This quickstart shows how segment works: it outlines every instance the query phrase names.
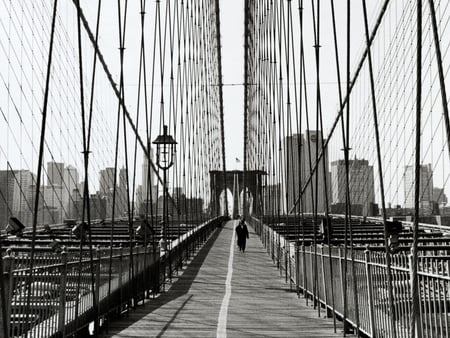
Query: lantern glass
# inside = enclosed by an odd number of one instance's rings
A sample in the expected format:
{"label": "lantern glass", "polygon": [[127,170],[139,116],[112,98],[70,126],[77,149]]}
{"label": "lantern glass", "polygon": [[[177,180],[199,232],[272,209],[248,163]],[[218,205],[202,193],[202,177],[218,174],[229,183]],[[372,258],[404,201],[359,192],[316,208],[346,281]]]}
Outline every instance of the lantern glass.
{"label": "lantern glass", "polygon": [[173,165],[173,161],[175,149],[177,143],[171,135],[167,134],[167,126],[164,126],[164,130],[163,135],[158,136],[153,142],[157,147],[157,165],[162,169],[168,169]]}

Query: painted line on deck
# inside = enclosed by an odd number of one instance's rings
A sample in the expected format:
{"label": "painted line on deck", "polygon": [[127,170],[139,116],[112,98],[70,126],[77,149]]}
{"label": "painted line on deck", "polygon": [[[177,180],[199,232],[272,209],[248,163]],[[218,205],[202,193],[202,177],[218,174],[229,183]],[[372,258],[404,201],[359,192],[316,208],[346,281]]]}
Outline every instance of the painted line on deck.
{"label": "painted line on deck", "polygon": [[218,319],[218,323],[216,335],[217,338],[226,338],[227,318],[229,302],[230,301],[232,288],[231,287],[231,282],[233,271],[234,248],[235,236],[234,225],[233,221],[232,230],[232,237],[230,247],[230,251],[228,263],[228,269],[227,276],[225,284],[225,294],[222,302]]}

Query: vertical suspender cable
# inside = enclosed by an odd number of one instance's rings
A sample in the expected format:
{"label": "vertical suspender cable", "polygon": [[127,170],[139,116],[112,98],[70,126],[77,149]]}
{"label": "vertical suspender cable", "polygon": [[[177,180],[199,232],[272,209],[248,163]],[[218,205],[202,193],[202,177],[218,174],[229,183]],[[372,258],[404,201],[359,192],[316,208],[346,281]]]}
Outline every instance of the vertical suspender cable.
{"label": "vertical suspender cable", "polygon": [[[121,200],[119,202],[119,211],[122,212],[122,208],[121,204],[125,203],[127,208],[128,220],[129,250],[129,260],[128,271],[129,279],[131,282],[131,289],[127,296],[129,305],[135,306],[136,294],[136,281],[134,278],[134,267],[133,244],[133,218],[130,212],[129,187],[129,180],[128,175],[129,171],[128,158],[128,151],[126,127],[126,119],[124,113],[122,117],[123,132],[124,152],[126,178],[126,194],[125,201]],[[120,67],[120,80],[119,87],[123,100],[125,96],[123,64],[124,60],[125,44],[125,36],[126,30],[128,1],[126,0],[124,5],[123,26],[122,23],[122,13],[120,0],[118,0],[118,17],[119,39]],[[116,194],[117,184],[114,184],[114,190],[113,194]],[[122,177],[119,170],[120,181],[119,184],[122,185]],[[115,167],[115,181],[117,178],[117,167]],[[113,205],[113,210],[115,207],[115,202]],[[122,197],[122,193],[120,193],[120,197]]]}
{"label": "vertical suspender cable", "polygon": [[[83,69],[82,51],[81,24],[79,12],[77,9],[77,27],[78,47],[80,86],[80,100],[83,140],[83,154],[85,175],[83,197],[82,224],[85,224],[85,216],[87,216],[87,226],[89,245],[90,266],[91,274],[91,288],[94,312],[96,315],[97,311],[97,300],[95,290],[95,276],[93,260],[94,258],[92,244],[92,238],[90,212],[88,176],[88,163],[89,159],[88,136],[90,134],[90,130],[86,131],[86,120],[85,113],[84,92]],[[81,234],[79,252],[79,265],[77,290],[79,290],[81,278],[81,273],[82,247],[85,239],[84,232],[85,230],[83,226],[81,229]],[[97,318],[94,322],[94,331],[98,333],[98,321]],[[90,127],[91,118],[89,116],[89,122],[88,127]],[[98,24],[97,26],[97,34],[98,32]],[[78,310],[78,306],[76,306],[76,310]]]}
{"label": "vertical suspender cable", "polygon": [[[324,142],[323,131],[324,133],[323,122],[321,100],[320,77],[320,30],[320,10],[319,1],[317,1],[317,25],[314,31],[315,39],[316,65],[317,99],[317,113],[316,118],[317,118],[320,132],[321,152],[325,152],[324,146]],[[328,183],[327,178],[328,173],[326,167],[327,161],[327,157],[322,160],[323,177],[324,189],[324,208],[326,223],[328,227],[328,234],[332,233],[331,232],[331,224],[328,222],[329,216]],[[332,276],[332,264],[330,244],[330,234],[327,236],[328,252],[330,266],[330,272]],[[331,284],[332,304],[334,309],[334,289],[333,284]],[[333,316],[334,328],[336,331],[336,325],[335,314],[333,310]],[[318,178],[319,172],[317,171],[316,175]],[[316,183],[318,180],[316,177]],[[318,186],[318,183],[315,185]]]}
{"label": "vertical suspender cable", "polygon": [[422,0],[417,0],[417,46],[416,73],[417,71],[416,87],[416,123],[415,136],[416,140],[415,151],[415,187],[414,210],[413,236],[412,251],[412,268],[411,266],[412,276],[411,290],[412,296],[412,308],[410,320],[410,335],[412,338],[417,337],[417,338],[421,337],[420,305],[419,296],[420,298],[418,280],[418,257],[419,217],[420,187],[420,163],[421,131],[421,125],[422,77]]}
{"label": "vertical suspender cable", "polygon": [[217,63],[218,79],[219,104],[220,126],[220,130],[222,158],[223,178],[223,188],[225,192],[225,215],[228,216],[228,199],[227,194],[226,171],[225,141],[224,130],[224,122],[223,99],[223,81],[222,66],[221,43],[220,14],[220,9],[219,0],[215,0],[215,15],[216,33]]}
{"label": "vertical suspender cable", "polygon": [[394,338],[397,336],[394,315],[393,288],[392,281],[391,258],[390,248],[388,240],[385,197],[385,196],[382,161],[382,157],[379,132],[378,119],[375,88],[372,59],[369,41],[369,33],[367,12],[366,5],[366,1],[362,0],[365,34],[368,52],[368,59],[370,82],[370,86],[372,103],[375,135],[376,139],[377,159],[380,184],[380,189],[382,208],[382,213],[384,229],[384,240],[386,259],[386,264],[388,283],[388,291],[389,313],[390,324],[391,332]]}
{"label": "vertical suspender cable", "polygon": [[[247,150],[248,136],[248,114],[249,86],[249,82],[248,84],[250,67],[249,60],[250,36],[250,32],[249,28],[250,22],[250,0],[245,0],[245,18],[244,49],[244,138],[243,161],[243,183],[246,179],[247,164],[248,158]],[[244,188],[243,201],[243,215],[246,216],[246,212],[245,208],[246,204],[246,192]],[[239,190],[237,193],[239,194]]]}
{"label": "vertical suspender cable", "polygon": [[[319,145],[319,141],[317,137],[319,130],[320,83],[319,60],[319,48],[320,50],[319,40],[320,12],[320,2],[316,1],[317,6],[315,10],[314,0],[311,0],[313,32],[314,32],[314,47],[316,78],[316,111],[315,115],[316,125],[315,129],[316,133],[315,152],[315,161],[318,162]],[[314,306],[317,306],[318,315],[320,318],[320,297],[318,283],[318,269],[317,244],[316,235],[314,237],[314,283],[313,287],[314,293]],[[317,166],[313,174],[315,179],[311,186],[315,188],[315,195],[313,213],[313,223],[314,227],[313,230],[316,234],[318,224],[319,200],[319,190],[318,186],[319,182],[319,169]],[[310,131],[308,134],[308,139],[310,136]]]}
{"label": "vertical suspender cable", "polygon": [[45,86],[41,128],[39,153],[36,184],[36,192],[34,210],[33,216],[31,248],[29,273],[28,275],[27,282],[28,290],[26,304],[26,313],[27,323],[30,319],[31,286],[33,275],[36,234],[37,220],[39,205],[39,199],[41,183],[42,170],[44,151],[45,136],[47,116],[47,112],[49,92],[52,60],[54,36],[55,32],[55,26],[57,10],[57,0],[54,0],[49,48],[47,64],[46,82]]}
{"label": "vertical suspender cable", "polygon": [[[336,66],[338,91],[339,101],[340,106],[344,105],[343,104],[342,91],[341,78],[340,65],[338,48],[337,39],[336,22],[335,17],[334,0],[330,0],[331,9],[332,17],[333,32],[334,46]],[[343,121],[343,115],[341,115],[341,129],[343,144],[345,148],[346,143],[345,126]],[[332,276],[331,252],[330,242],[328,244],[329,246],[330,272]],[[335,310],[333,310],[334,326],[336,332],[336,321]],[[334,295],[333,297],[333,304],[334,302]],[[334,304],[333,305],[333,309],[335,309]],[[345,323],[345,317],[344,320]]]}
{"label": "vertical suspender cable", "polygon": [[[79,7],[79,14],[88,37],[92,44],[95,51],[98,55],[98,59],[104,71],[108,81],[115,95],[118,99],[123,111],[126,116],[129,126],[132,130],[134,134],[137,138],[139,144],[147,157],[150,158],[150,149],[146,146],[147,142],[144,143],[142,139],[139,134],[137,129],[125,104],[125,101],[119,91],[117,87],[110,71],[108,67],[96,41],[94,36],[91,31],[87,20],[77,1],[78,0],[71,0],[78,9]],[[162,182],[162,178],[157,171],[157,168],[154,164],[152,160],[148,160],[150,165],[154,171],[159,182]],[[173,199],[170,193],[168,196],[174,204],[174,208],[178,208],[177,204]]]}
{"label": "vertical suspender cable", "polygon": [[346,66],[346,82],[347,86],[346,89],[347,93],[346,116],[346,120],[344,123],[344,118],[342,114],[342,122],[346,131],[346,136],[343,151],[344,151],[345,171],[346,206],[344,230],[344,271],[343,275],[344,311],[344,316],[343,320],[344,324],[344,337],[347,333],[348,303],[347,279],[348,263],[348,236],[350,232],[350,242],[351,250],[353,250],[351,211],[351,205],[349,181],[349,159],[350,129],[349,131],[350,123],[350,85],[350,19],[351,9],[350,4],[350,0],[347,0],[347,22],[346,26],[347,36],[346,45],[347,43]]}
{"label": "vertical suspender cable", "polygon": [[[117,175],[118,159],[119,149],[120,127],[120,118],[121,110],[124,110],[122,105],[120,103],[124,98],[122,91],[123,91],[123,85],[121,81],[119,89],[119,103],[117,111],[117,117],[116,124],[117,128],[115,138],[114,166],[113,188],[112,201],[111,229],[110,230],[110,241],[109,245],[110,249],[109,256],[109,265],[108,272],[109,276],[108,281],[108,285],[107,308],[110,308],[109,304],[111,296],[112,286],[112,271],[113,249],[113,241],[114,231],[116,219],[116,208],[115,210],[117,190],[116,188],[117,184]],[[106,324],[108,328],[109,322],[107,319]],[[122,30],[119,26],[119,32]],[[119,305],[122,306],[122,304]]]}
{"label": "vertical suspender cable", "polygon": [[[330,131],[324,145],[324,150],[327,147],[335,130],[347,103],[349,99],[350,95],[355,83],[358,78],[367,56],[367,47],[361,57],[357,67],[350,83],[350,87],[348,92],[347,92],[342,104],[339,108],[337,115],[330,129]],[[370,38],[370,45],[375,38],[382,21],[390,0],[384,0],[383,6],[381,8],[372,32]],[[302,195],[307,188],[313,177],[311,173],[304,183],[302,188],[299,192],[299,195],[296,199],[294,204],[289,210],[289,214],[293,211],[299,202],[301,193]],[[321,152],[318,156],[318,161],[324,156],[324,152]],[[312,171],[310,172],[314,172],[319,164],[319,162],[316,162]]]}
{"label": "vertical suspender cable", "polygon": [[440,84],[440,88],[442,103],[444,119],[445,126],[446,132],[447,144],[449,155],[450,153],[450,122],[448,105],[445,81],[445,76],[443,68],[442,57],[440,45],[440,41],[437,23],[436,17],[436,13],[434,4],[434,0],[427,0],[430,8],[431,20],[432,25],[434,42],[436,55],[436,59]]}

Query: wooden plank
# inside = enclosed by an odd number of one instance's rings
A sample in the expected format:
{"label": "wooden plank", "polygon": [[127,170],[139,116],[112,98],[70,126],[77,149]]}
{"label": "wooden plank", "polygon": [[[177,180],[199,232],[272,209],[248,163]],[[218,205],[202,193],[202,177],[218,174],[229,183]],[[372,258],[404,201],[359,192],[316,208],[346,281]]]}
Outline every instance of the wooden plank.
{"label": "wooden plank", "polygon": [[[102,336],[110,337],[215,337],[217,328],[219,313],[225,292],[225,285],[228,269],[228,261],[232,236],[236,222],[231,221],[212,238],[183,272],[181,276],[174,281],[168,292],[138,308],[126,317],[109,324],[109,333]],[[331,319],[317,318],[317,311],[304,305],[304,300],[299,300],[282,278],[265,251],[255,233],[250,230],[250,236],[245,253],[240,252],[236,245],[234,249],[233,273],[231,281],[231,296],[229,304],[227,322],[227,337],[338,337],[342,336],[340,327],[337,334],[333,332],[333,325]]]}

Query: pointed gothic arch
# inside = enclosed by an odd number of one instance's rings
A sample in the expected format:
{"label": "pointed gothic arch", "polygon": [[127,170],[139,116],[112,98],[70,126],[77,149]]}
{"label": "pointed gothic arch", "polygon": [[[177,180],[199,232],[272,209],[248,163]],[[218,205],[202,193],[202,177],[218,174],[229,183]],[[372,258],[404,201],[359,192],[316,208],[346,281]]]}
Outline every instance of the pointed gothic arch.
{"label": "pointed gothic arch", "polygon": [[220,195],[225,189],[229,189],[232,193],[233,197],[233,218],[237,215],[239,208],[239,199],[242,192],[247,190],[252,197],[251,204],[243,210],[243,215],[256,214],[261,214],[262,198],[262,176],[267,174],[263,171],[257,170],[243,172],[239,170],[234,170],[232,171],[210,171],[210,181],[213,210],[213,214],[218,215],[220,212]]}

